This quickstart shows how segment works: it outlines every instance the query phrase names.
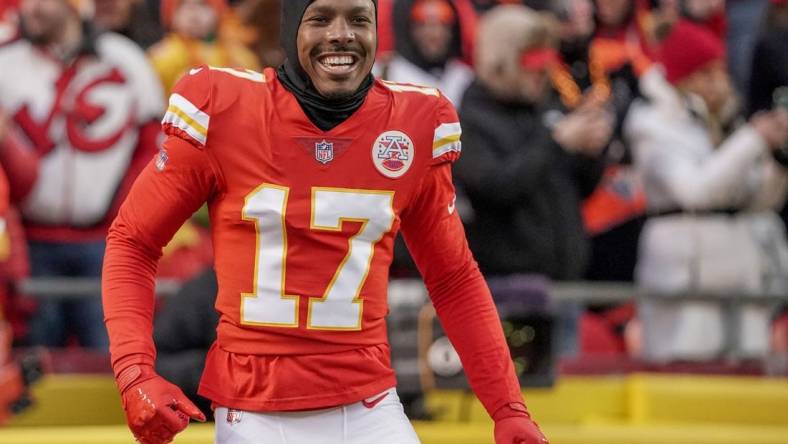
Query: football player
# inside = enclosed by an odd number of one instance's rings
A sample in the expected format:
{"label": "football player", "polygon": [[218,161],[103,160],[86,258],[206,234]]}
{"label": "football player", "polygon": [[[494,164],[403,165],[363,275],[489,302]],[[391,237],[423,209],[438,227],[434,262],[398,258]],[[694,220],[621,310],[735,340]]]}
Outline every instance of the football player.
{"label": "football player", "polygon": [[220,314],[216,341],[208,355],[199,391],[216,405],[216,442],[407,444],[419,441],[398,400],[385,330],[387,280],[395,235],[401,231],[421,272],[440,319],[459,354],[473,390],[495,422],[496,444],[541,444],[547,442],[526,409],[491,295],[468,249],[460,219],[455,210],[450,166],[460,155],[460,126],[452,104],[437,89],[377,81],[370,74],[376,50],[376,0],[289,0],[282,3],[282,42],[288,57],[283,66],[260,73],[204,66],[196,67],[176,85],[162,124],[168,137],[162,150],[137,180],[110,231],[104,268],[103,295],[113,365],[129,426],[140,443],[167,443],[192,420],[205,417],[176,387],[154,373],[156,351],[151,336],[156,265],[162,248],[185,220],[206,201],[210,212],[218,289],[216,308]]}

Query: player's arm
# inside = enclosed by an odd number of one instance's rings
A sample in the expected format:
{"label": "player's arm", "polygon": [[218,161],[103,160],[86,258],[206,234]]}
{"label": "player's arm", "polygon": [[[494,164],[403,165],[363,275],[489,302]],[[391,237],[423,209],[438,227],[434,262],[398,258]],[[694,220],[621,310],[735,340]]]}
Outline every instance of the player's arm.
{"label": "player's arm", "polygon": [[187,426],[189,417],[204,421],[204,416],[183,394],[179,389],[156,374],[154,368],[156,352],[152,337],[154,306],[155,274],[162,249],[178,229],[201,205],[219,192],[218,172],[204,146],[207,127],[195,128],[193,124],[199,116],[195,114],[207,101],[190,109],[181,99],[191,103],[202,101],[185,99],[185,95],[195,96],[208,88],[188,82],[176,101],[181,105],[170,109],[165,117],[164,129],[168,135],[161,153],[147,165],[134,184],[109,232],[103,270],[102,295],[106,325],[109,333],[112,364],[130,428],[140,442],[148,444],[166,443]]}
{"label": "player's arm", "polygon": [[[435,145],[433,165],[421,185],[419,192],[402,215],[401,229],[406,243],[423,278],[434,306],[448,337],[458,352],[471,387],[496,424],[496,444],[534,443],[539,444],[547,442],[526,409],[497,311],[486,283],[469,249],[462,224],[453,204],[455,195],[451,177],[451,162],[459,156],[459,143],[452,149],[444,149]],[[438,129],[457,121],[454,109],[446,105],[440,120],[448,123],[438,125]],[[436,136],[436,145],[443,138]]]}

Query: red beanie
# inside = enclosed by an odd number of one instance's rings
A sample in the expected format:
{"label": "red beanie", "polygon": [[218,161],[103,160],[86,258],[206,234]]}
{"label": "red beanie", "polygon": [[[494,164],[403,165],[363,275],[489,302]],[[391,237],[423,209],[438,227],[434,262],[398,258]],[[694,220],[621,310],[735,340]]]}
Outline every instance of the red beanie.
{"label": "red beanie", "polygon": [[685,20],[680,20],[673,27],[670,33],[662,43],[660,60],[665,69],[667,80],[672,84],[676,84],[713,61],[725,59],[725,49],[721,40],[709,30]]}

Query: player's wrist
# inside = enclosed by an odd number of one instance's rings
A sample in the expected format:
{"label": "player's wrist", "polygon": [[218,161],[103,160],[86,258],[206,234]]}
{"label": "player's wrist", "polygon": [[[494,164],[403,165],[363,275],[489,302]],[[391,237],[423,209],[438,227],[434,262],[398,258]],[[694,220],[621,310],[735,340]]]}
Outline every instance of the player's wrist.
{"label": "player's wrist", "polygon": [[500,407],[493,413],[492,418],[495,422],[508,418],[517,417],[521,417],[525,418],[530,419],[530,414],[527,408],[524,403],[520,402],[512,402],[504,405]]}
{"label": "player's wrist", "polygon": [[140,383],[154,378],[158,376],[155,371],[152,365],[146,364],[131,364],[119,372],[116,377],[116,383],[121,394],[122,395],[130,388]]}

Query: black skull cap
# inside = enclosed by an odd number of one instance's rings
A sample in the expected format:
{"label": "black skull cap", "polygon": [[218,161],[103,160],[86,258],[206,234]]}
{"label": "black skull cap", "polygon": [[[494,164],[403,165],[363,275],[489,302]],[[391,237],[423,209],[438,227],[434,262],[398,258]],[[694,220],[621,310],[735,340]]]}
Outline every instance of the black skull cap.
{"label": "black skull cap", "polygon": [[[298,60],[297,40],[298,30],[304,13],[307,8],[315,0],[281,0],[280,43],[285,52],[287,58],[295,67],[300,67]],[[377,14],[378,4],[378,0],[370,0],[373,4]]]}

